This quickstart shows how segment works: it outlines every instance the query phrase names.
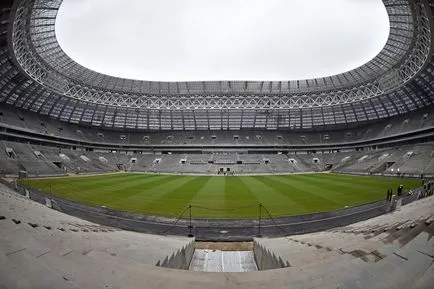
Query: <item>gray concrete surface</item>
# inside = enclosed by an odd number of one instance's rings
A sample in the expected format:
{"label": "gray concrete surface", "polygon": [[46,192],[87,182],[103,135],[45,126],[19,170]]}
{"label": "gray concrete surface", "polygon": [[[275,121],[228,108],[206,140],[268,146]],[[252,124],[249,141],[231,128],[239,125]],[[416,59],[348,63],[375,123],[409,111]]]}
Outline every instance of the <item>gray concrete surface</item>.
{"label": "gray concrete surface", "polygon": [[253,248],[255,262],[259,270],[265,270],[278,269],[286,267],[290,267],[290,266],[289,262],[284,262],[281,257],[270,251],[264,246],[262,245],[257,241],[255,241],[254,244],[254,250]]}
{"label": "gray concrete surface", "polygon": [[191,241],[191,242],[177,251],[168,256],[161,262],[157,262],[157,266],[176,269],[187,270],[189,269],[192,258],[195,251],[195,248],[194,241]]}
{"label": "gray concrete surface", "polygon": [[254,258],[253,251],[224,251],[218,250],[200,249],[196,249],[194,253],[192,261],[189,270],[193,271],[212,272],[250,272],[257,271],[257,267]]}

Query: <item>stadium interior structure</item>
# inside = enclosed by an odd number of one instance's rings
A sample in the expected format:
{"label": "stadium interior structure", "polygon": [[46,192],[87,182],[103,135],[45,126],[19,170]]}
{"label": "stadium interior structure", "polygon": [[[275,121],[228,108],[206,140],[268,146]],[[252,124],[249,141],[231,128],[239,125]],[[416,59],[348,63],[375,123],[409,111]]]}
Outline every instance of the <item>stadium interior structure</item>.
{"label": "stadium interior structure", "polygon": [[89,173],[120,170],[157,172],[214,173],[222,169],[241,174],[245,173],[296,172],[330,170],[347,172],[421,175],[434,173],[431,142],[433,89],[432,36],[432,18],[429,4],[422,1],[384,1],[390,18],[391,30],[386,46],[374,59],[357,69],[338,75],[317,79],[277,82],[177,82],[171,83],[138,81],[111,77],[91,71],[73,61],[62,51],[55,38],[55,25],[56,13],[62,1],[14,2],[2,7],[1,72],[1,170],[3,174],[17,174],[22,170],[31,175],[53,175],[65,173]]}
{"label": "stadium interior structure", "polygon": [[[329,171],[339,173],[426,178],[434,178],[434,121],[433,2],[428,0],[383,0],[390,19],[390,34],[386,45],[376,57],[361,67],[341,74],[317,79],[282,81],[153,82],[116,78],[98,73],[81,66],[63,52],[55,37],[55,20],[62,0],[4,0],[0,5],[0,176],[10,180],[20,176],[41,177],[126,171],[133,172],[191,174],[280,174]],[[366,264],[372,262],[379,271],[391,265],[408,269],[409,277],[392,270],[389,283],[381,288],[399,288],[403,284],[410,284],[404,288],[427,288],[432,280],[433,262],[432,224],[429,228],[432,208],[406,219],[407,210],[420,203],[416,202],[403,207],[399,226],[386,215],[366,221],[345,229],[287,238],[256,240],[253,249],[258,269],[286,268],[275,272],[256,275],[186,275],[161,268],[145,266],[149,288],[164,288],[164,284],[177,287],[176,278],[180,277],[188,288],[202,288],[195,280],[214,288],[252,288],[271,277],[282,289],[296,273],[288,273],[297,262],[306,266],[304,278],[297,281],[301,288],[308,287],[307,278],[319,278],[313,287],[324,288],[380,288],[380,282],[373,269],[366,269]],[[51,258],[39,271],[44,274],[56,271],[55,277],[39,280],[34,272],[27,277],[29,282],[39,281],[24,288],[90,288],[100,280],[90,278],[81,284],[77,276],[87,276],[85,271],[76,272],[76,287],[60,271],[84,264],[94,267],[100,255],[68,260]],[[157,266],[186,269],[185,262],[192,250],[190,241],[143,234],[126,236],[113,232],[112,246],[128,241],[137,244],[142,241],[149,244],[171,244],[161,253],[171,257],[150,258]],[[60,226],[62,219],[89,227],[95,226],[96,234],[104,228],[31,204],[17,195],[8,201],[30,207],[21,218],[51,223],[48,227]],[[377,235],[399,227],[405,232],[405,242],[388,246],[377,240],[373,244],[356,236],[361,232]],[[326,242],[334,236],[347,248],[362,243],[371,250],[372,257],[350,259],[357,253],[336,253],[332,244]],[[119,269],[125,263],[132,272],[134,265],[144,265],[124,251],[123,259],[111,255],[107,266]],[[12,239],[0,238],[0,266],[16,248]],[[43,232],[31,233],[25,230],[22,234],[41,246],[37,256],[44,256]],[[13,273],[7,277],[0,271],[0,282],[15,287],[20,272],[5,266]],[[27,260],[39,264],[31,253],[17,263],[22,274],[30,268],[23,265]],[[339,262],[344,266],[335,268],[331,280],[314,274],[327,274],[332,262]],[[20,239],[20,232],[8,225],[4,229],[11,231],[10,238]],[[80,235],[71,238],[81,250],[86,250]],[[344,267],[348,268],[348,278],[335,277]],[[306,265],[320,255],[323,262],[311,267]],[[153,274],[167,278],[165,282],[150,281]],[[424,251],[423,257],[413,258],[415,250]],[[414,234],[410,226],[427,228]],[[314,243],[321,254],[309,252]],[[100,275],[116,283],[104,270]],[[266,264],[258,262],[258,256],[267,260]],[[8,196],[9,191],[5,188],[1,196]],[[94,248],[106,245],[93,243]]]}

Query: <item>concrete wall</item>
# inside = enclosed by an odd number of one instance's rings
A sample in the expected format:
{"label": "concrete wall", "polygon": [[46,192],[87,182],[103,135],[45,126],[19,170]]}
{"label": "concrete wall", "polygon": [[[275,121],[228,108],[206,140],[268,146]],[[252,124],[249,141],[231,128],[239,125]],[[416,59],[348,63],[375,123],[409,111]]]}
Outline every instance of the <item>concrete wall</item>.
{"label": "concrete wall", "polygon": [[175,252],[171,255],[166,257],[162,262],[158,261],[156,265],[157,266],[169,268],[176,269],[188,270],[194,253],[195,247],[195,242],[193,241],[187,245]]}
{"label": "concrete wall", "polygon": [[286,263],[278,256],[271,252],[263,246],[258,243],[259,242],[254,241],[254,247],[253,249],[255,261],[259,270],[266,270],[277,269],[281,268],[290,267],[290,265],[287,261]]}

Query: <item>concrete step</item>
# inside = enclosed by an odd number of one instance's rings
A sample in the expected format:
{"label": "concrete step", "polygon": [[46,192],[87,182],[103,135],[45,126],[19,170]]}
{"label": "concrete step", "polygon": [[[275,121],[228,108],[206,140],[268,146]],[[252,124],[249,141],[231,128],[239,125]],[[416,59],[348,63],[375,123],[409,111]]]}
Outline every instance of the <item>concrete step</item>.
{"label": "concrete step", "polygon": [[331,286],[331,288],[341,288],[333,285],[342,283],[343,277],[349,278],[357,275],[363,268],[367,266],[367,263],[347,255],[341,255],[330,259],[325,262],[319,263],[316,265],[304,268],[288,268],[289,277],[291,281],[291,285],[301,284],[308,285],[309,288],[325,288],[326,286]]}
{"label": "concrete step", "polygon": [[418,279],[422,277],[430,266],[432,266],[433,258],[419,252],[418,251],[420,247],[428,245],[428,240],[425,232],[421,232],[411,241],[382,260],[377,263],[365,268],[359,277],[348,282],[350,284],[354,286],[360,286],[355,288],[391,288],[396,285],[399,285],[399,288],[410,288]]}
{"label": "concrete step", "polygon": [[403,257],[409,259],[416,252],[422,253],[433,258],[434,258],[434,239],[430,234],[430,233],[422,231],[414,238],[408,243],[400,249],[394,253],[398,254]]}
{"label": "concrete step", "polygon": [[416,281],[412,288],[413,289],[431,289],[433,288],[434,280],[434,260],[433,263],[431,265],[419,280]]}
{"label": "concrete step", "polygon": [[[52,269],[56,274],[61,275],[71,282],[83,288],[92,288],[99,282],[96,280],[103,280],[106,284],[106,288],[125,288],[132,284],[140,284],[139,276],[146,265],[133,262],[120,262],[116,257],[108,256],[92,255],[91,252],[78,252],[74,251],[61,256],[49,253],[39,258],[39,262],[41,262]],[[49,288],[63,288],[61,287],[46,287]],[[104,288],[104,283],[100,286]]]}
{"label": "concrete step", "polygon": [[11,262],[7,256],[3,253],[0,248],[0,288],[17,288],[28,289],[32,288],[32,284],[28,280],[23,274],[23,270]]}
{"label": "concrete step", "polygon": [[[31,280],[30,288],[42,289],[47,288],[66,288],[64,289],[83,288],[76,285],[76,284],[65,279],[63,274],[54,270],[53,264],[46,264],[42,259],[36,258],[30,253],[24,250],[20,252],[7,256],[9,265],[13,268],[20,268],[20,272],[23,277],[24,275],[25,280]],[[15,272],[13,270],[9,273],[13,274]],[[9,288],[15,288],[14,286]]]}

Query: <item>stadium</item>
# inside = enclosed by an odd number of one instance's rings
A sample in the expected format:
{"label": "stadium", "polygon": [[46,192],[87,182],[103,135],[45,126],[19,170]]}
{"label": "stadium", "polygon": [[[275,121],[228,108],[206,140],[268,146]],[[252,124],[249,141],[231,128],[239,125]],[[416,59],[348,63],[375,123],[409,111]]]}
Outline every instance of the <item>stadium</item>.
{"label": "stadium", "polygon": [[335,75],[311,79],[279,81],[150,81],[121,78],[100,73],[81,65],[65,53],[57,39],[55,25],[63,0],[4,0],[0,5],[0,230],[0,288],[392,288],[431,288],[434,283],[434,231],[432,223],[434,212],[434,69],[434,3],[429,0],[382,0],[389,18],[390,32],[385,46],[373,59],[354,69]]}

